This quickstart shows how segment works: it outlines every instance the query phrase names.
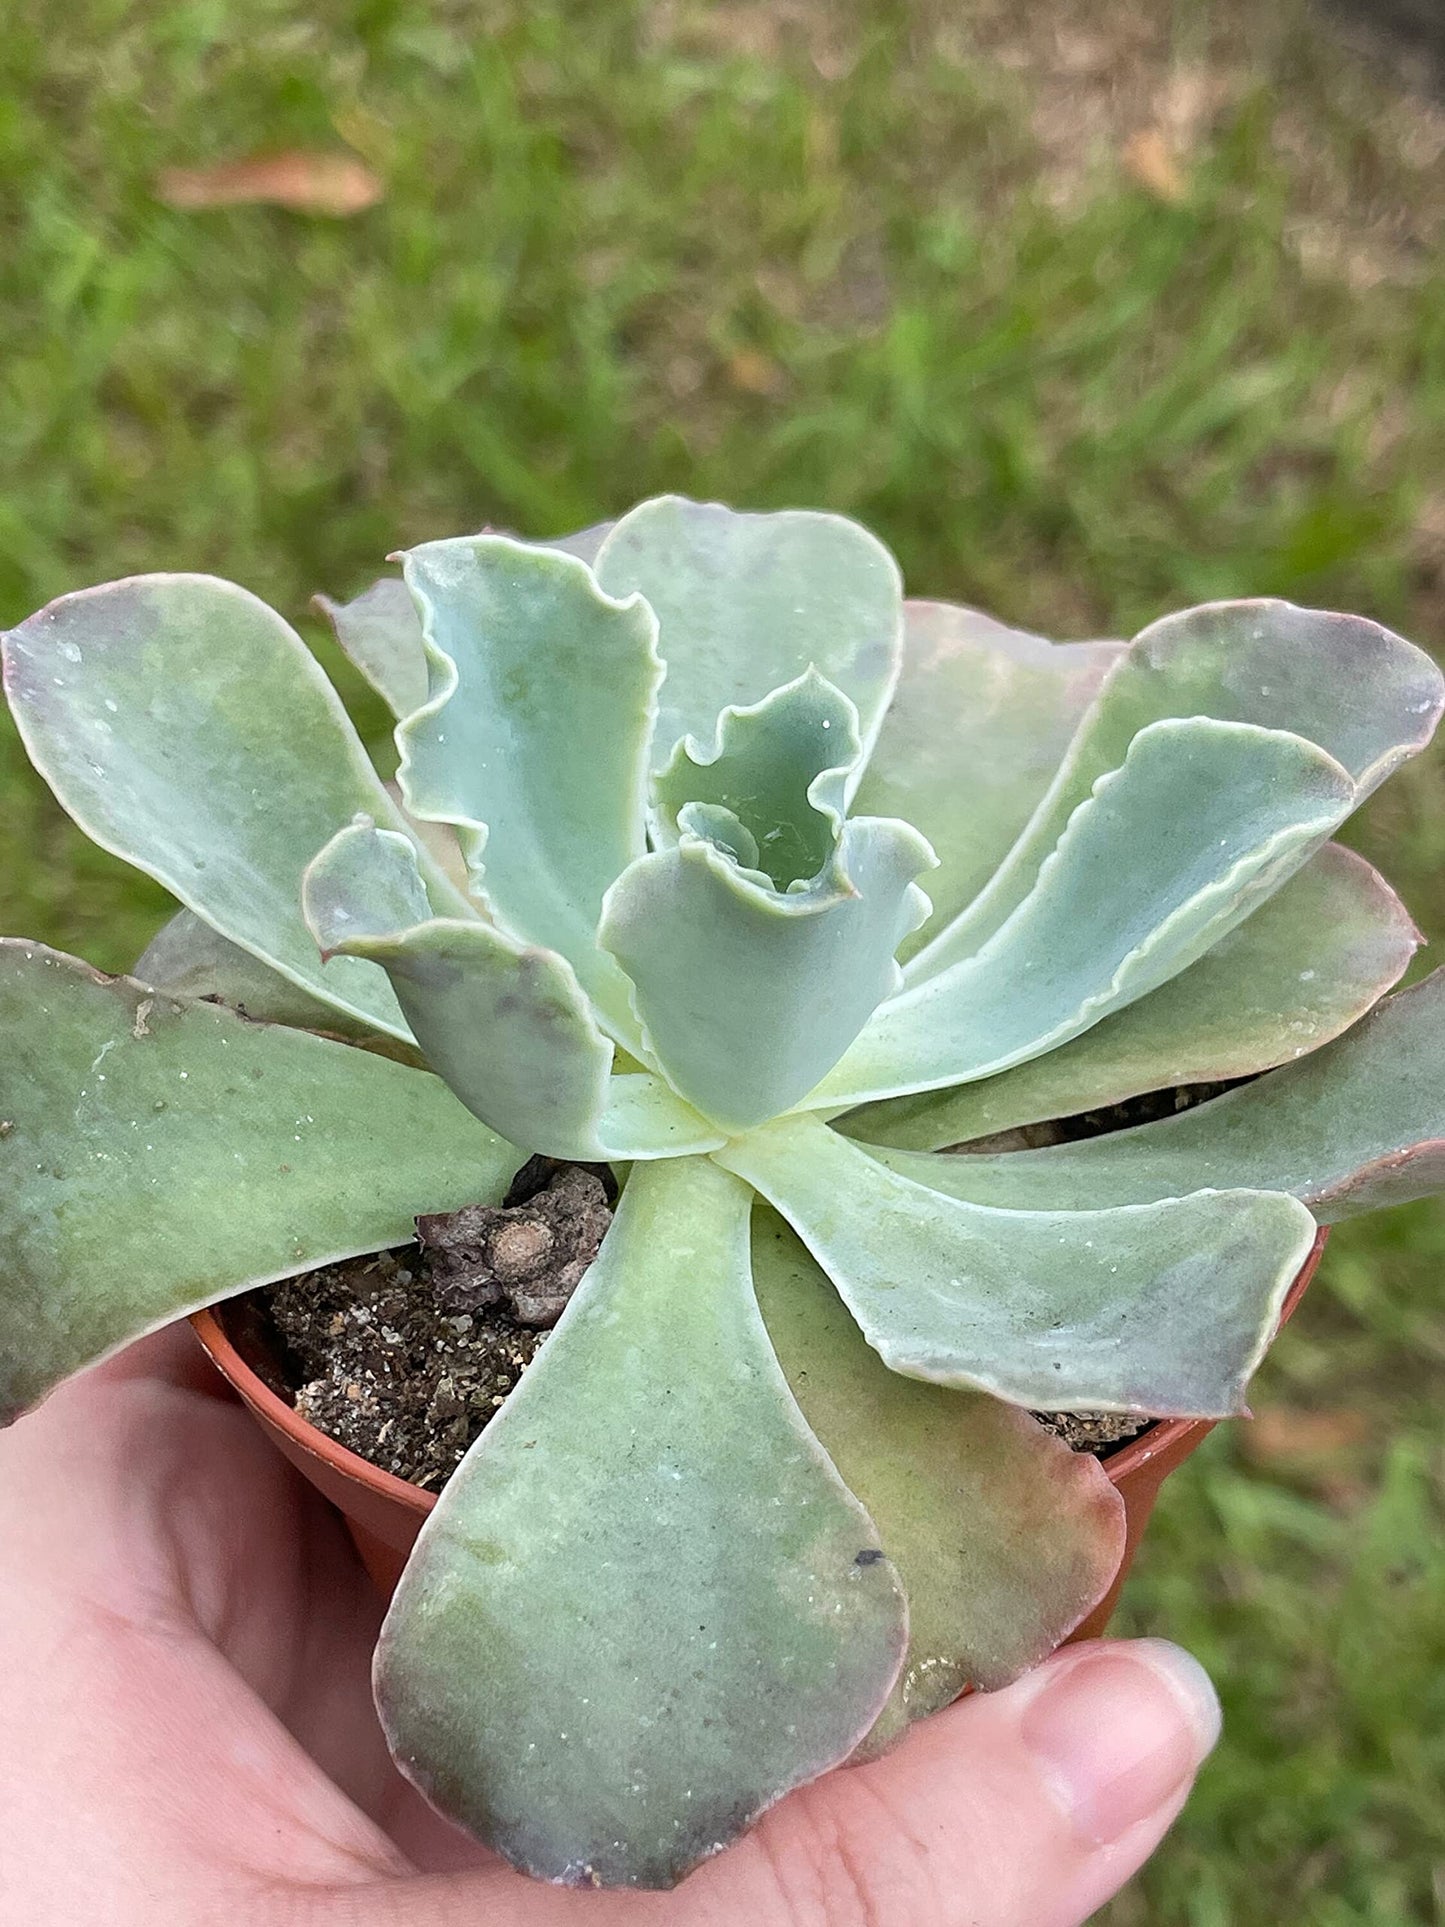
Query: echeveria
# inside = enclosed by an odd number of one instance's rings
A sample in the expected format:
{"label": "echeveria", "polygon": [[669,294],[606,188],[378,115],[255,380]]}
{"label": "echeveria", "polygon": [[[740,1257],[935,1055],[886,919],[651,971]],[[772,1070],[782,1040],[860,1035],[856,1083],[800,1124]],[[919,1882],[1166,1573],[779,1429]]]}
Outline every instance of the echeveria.
{"label": "echeveria", "polygon": [[[1372,787],[1433,733],[1443,688],[1431,659],[1373,623],[1262,601],[1210,604],[1120,641],[1051,645],[960,607],[905,600],[889,553],[857,526],[829,514],[748,515],[669,497],[552,544],[491,534],[425,543],[355,601],[324,604],[341,642],[398,717],[400,803],[385,788],[299,636],[245,591],[200,575],[136,578],[62,598],[4,638],[6,690],[31,759],[85,830],[168,886],[183,907],[126,980],[16,939],[1,952],[0,1409],[12,1417],[62,1377],[168,1318],[328,1260],[405,1241],[417,1215],[498,1199],[528,1154],[614,1163],[625,1184],[612,1228],[556,1331],[442,1494],[395,1598],[378,1651],[377,1699],[398,1761],[437,1804],[520,1865],[553,1880],[667,1886],[791,1787],[896,1735],[970,1684],[998,1686],[1051,1650],[1106,1594],[1122,1552],[1121,1504],[1102,1467],[1035,1423],[1031,1409],[1217,1417],[1236,1412],[1321,1218],[1441,1183],[1443,979],[1388,998],[1419,937],[1385,882],[1329,838]],[[996,1136],[1198,1082],[1239,1086],[1177,1117],[1032,1151]]]}

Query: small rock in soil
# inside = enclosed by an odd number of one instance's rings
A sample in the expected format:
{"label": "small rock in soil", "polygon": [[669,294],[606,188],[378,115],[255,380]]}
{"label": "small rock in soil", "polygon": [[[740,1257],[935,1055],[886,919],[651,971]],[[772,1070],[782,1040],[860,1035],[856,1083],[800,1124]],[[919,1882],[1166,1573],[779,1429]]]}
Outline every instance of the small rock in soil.
{"label": "small rock in soil", "polygon": [[309,1272],[269,1289],[269,1312],[280,1340],[284,1370],[298,1412],[325,1433],[384,1470],[433,1490],[440,1487],[546,1341],[546,1331],[522,1326],[497,1307],[476,1315],[447,1312],[423,1280],[418,1247],[408,1246]]}

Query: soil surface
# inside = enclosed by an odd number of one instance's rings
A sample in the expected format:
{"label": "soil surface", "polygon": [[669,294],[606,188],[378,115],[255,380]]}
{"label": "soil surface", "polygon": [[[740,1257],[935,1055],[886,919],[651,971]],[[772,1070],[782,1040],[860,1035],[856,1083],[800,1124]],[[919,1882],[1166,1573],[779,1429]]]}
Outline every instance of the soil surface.
{"label": "soil surface", "polygon": [[592,1260],[610,1221],[611,1175],[603,1170],[534,1159],[519,1174],[502,1207],[471,1206],[418,1220],[419,1242],[302,1274],[250,1295],[251,1350],[268,1351],[297,1410],[319,1429],[384,1470],[433,1491],[442,1485],[533,1360]]}
{"label": "soil surface", "polygon": [[1152,1418],[1128,1414],[1106,1413],[1058,1413],[1036,1412],[1032,1415],[1046,1428],[1060,1438],[1076,1452],[1088,1451],[1104,1459],[1155,1423]]}
{"label": "soil surface", "polygon": [[[251,1363],[310,1423],[371,1463],[426,1490],[439,1490],[532,1362],[600,1247],[617,1193],[607,1167],[572,1165],[535,1157],[519,1173],[501,1208],[478,1205],[418,1219],[418,1242],[313,1270],[250,1294],[230,1308],[228,1323]],[[1128,1415],[1036,1413],[1037,1420],[1074,1449],[1105,1457],[1154,1421]]]}

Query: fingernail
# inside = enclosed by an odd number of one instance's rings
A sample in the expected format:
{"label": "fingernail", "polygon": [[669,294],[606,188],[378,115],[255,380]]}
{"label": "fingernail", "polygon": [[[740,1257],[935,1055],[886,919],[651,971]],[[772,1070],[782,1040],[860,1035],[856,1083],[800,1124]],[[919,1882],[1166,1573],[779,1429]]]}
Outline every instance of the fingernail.
{"label": "fingernail", "polygon": [[1191,1655],[1167,1641],[1150,1639],[1104,1643],[1058,1658],[1021,1716],[1021,1738],[1046,1767],[1049,1783],[1080,1834],[1094,1845],[1108,1844],[1154,1814],[1185,1787],[1218,1739],[1222,1719],[1218,1699],[1206,1672]]}

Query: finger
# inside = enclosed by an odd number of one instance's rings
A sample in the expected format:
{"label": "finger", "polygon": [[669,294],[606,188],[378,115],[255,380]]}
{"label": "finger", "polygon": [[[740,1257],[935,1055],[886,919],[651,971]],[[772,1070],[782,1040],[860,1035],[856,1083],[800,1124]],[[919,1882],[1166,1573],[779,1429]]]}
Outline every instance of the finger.
{"label": "finger", "polygon": [[733,1927],[741,1920],[769,1927],[1021,1927],[1077,1927],[1123,1884],[1151,1852],[1173,1820],[1219,1730],[1218,1702],[1206,1677],[1190,1656],[1161,1641],[1093,1642],[1070,1649],[1007,1690],[968,1699],[923,1725],[896,1752],[872,1765],[832,1774],[778,1806],[739,1846],[700,1869],[670,1896],[558,1892],[506,1872],[395,1881],[366,1892],[309,1896],[297,1911],[297,1927],[471,1927],[481,1918],[516,1927]]}

